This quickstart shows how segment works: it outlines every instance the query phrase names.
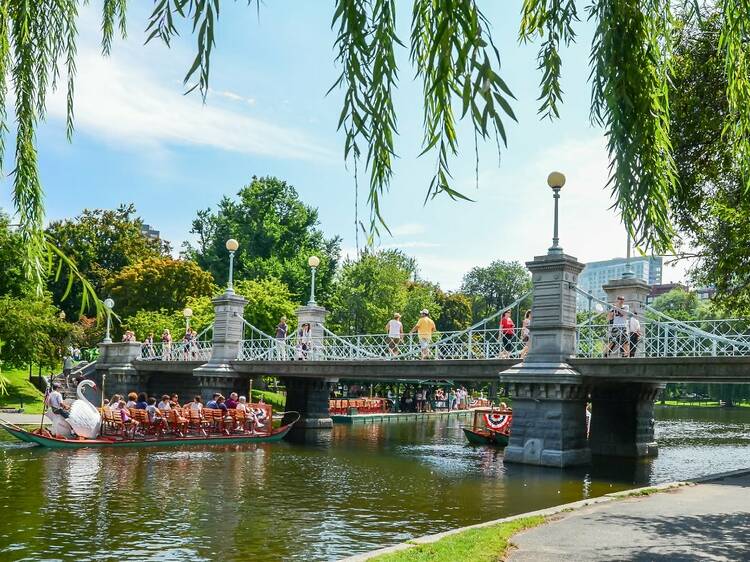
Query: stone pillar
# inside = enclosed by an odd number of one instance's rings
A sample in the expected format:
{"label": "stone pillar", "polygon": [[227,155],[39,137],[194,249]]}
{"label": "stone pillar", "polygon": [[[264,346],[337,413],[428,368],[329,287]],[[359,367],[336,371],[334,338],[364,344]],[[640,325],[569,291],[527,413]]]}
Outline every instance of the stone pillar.
{"label": "stone pillar", "polygon": [[133,342],[103,343],[99,344],[99,355],[96,361],[97,383],[100,387],[104,385],[104,392],[108,397],[116,393],[125,394],[131,391],[146,391],[148,380],[148,374],[138,372],[133,364],[141,355],[141,342]]}
{"label": "stone pillar", "polygon": [[[286,378],[283,380],[286,390],[286,411],[291,412],[297,412],[302,416],[294,428],[315,429],[329,429],[334,425],[329,412],[329,397],[331,386],[337,379],[311,378]],[[287,423],[297,417],[292,414],[286,414],[282,423]]]}
{"label": "stone pillar", "polygon": [[324,332],[323,328],[328,311],[323,307],[309,304],[298,307],[295,312],[298,322],[298,329],[305,323],[310,323],[311,348],[308,352],[307,359],[312,360],[323,358],[324,354],[323,342],[324,340]]}
{"label": "stone pillar", "polygon": [[624,457],[657,457],[658,451],[654,436],[654,401],[664,384],[634,383],[609,383],[604,385],[597,385],[592,388],[592,411],[590,437],[591,454]]}
{"label": "stone pillar", "polygon": [[246,392],[245,377],[240,376],[232,367],[231,362],[237,360],[241,351],[243,328],[242,316],[247,300],[243,297],[228,291],[213,299],[215,314],[211,357],[208,362],[193,370],[194,376],[198,377],[202,395],[204,399],[210,398],[214,392],[219,392],[225,395],[233,391]]}
{"label": "stone pillar", "polygon": [[509,389],[513,399],[513,422],[509,445],[505,448],[504,461],[537,465],[561,467],[590,463],[590,451],[586,440],[585,409],[588,393],[580,374],[566,362],[576,351],[576,288],[578,276],[584,267],[576,258],[562,253],[549,253],[526,263],[532,274],[533,296],[529,352],[524,362],[500,373],[500,381],[510,383]]}
{"label": "stone pillar", "polygon": [[587,397],[587,389],[581,384],[572,384],[548,382],[532,382],[530,383],[511,383],[510,390],[513,397],[513,416],[510,441],[504,452],[504,461],[543,466],[563,467],[590,463],[591,454],[588,448],[586,433],[585,412]]}

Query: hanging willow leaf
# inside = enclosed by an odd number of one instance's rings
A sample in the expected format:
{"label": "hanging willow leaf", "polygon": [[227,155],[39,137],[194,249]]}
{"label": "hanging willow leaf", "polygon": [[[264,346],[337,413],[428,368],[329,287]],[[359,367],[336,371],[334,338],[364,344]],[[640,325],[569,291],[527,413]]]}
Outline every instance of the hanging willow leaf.
{"label": "hanging willow leaf", "polygon": [[[461,116],[468,116],[472,123],[475,134],[485,140],[493,134],[507,145],[503,115],[516,119],[508,101],[513,95],[499,75],[500,58],[489,31],[489,23],[473,0],[414,0],[411,35],[411,58],[423,83],[424,107],[424,134],[422,155],[433,151],[437,152],[436,171],[429,185],[425,200],[443,193],[454,199],[469,199],[452,186],[448,157],[457,154],[459,145],[454,112],[454,101],[462,104]],[[497,141],[498,154],[501,148]]]}
{"label": "hanging willow leaf", "polygon": [[546,38],[541,45],[538,57],[538,68],[543,74],[540,84],[541,93],[538,99],[543,102],[539,109],[539,113],[550,119],[559,117],[558,103],[562,101],[562,89],[560,84],[562,60],[559,53],[561,43],[567,46],[575,40],[575,33],[572,26],[574,21],[578,21],[575,0],[525,0],[523,5],[521,25],[519,34],[521,41],[527,42],[537,36]]}
{"label": "hanging willow leaf", "polygon": [[671,249],[674,232],[669,218],[669,199],[676,188],[677,179],[669,132],[668,74],[672,43],[672,21],[669,0],[617,0],[596,0],[590,8],[589,15],[596,25],[591,51],[592,110],[590,119],[607,130],[607,144],[610,160],[610,174],[609,183],[623,218],[638,246],[649,243],[656,252],[665,252]]}

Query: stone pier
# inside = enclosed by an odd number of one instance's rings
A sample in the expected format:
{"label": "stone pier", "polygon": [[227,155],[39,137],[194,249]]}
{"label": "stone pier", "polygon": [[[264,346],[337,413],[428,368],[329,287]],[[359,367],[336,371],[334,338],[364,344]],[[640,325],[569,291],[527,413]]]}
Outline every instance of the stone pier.
{"label": "stone pier", "polygon": [[[296,428],[311,429],[330,429],[334,426],[329,411],[329,397],[331,386],[336,380],[312,378],[308,379],[290,378],[282,379],[286,389],[286,411],[291,412],[298,412],[301,416],[300,420],[295,426]],[[292,414],[285,414],[283,424],[297,418]]]}
{"label": "stone pier", "polygon": [[592,408],[592,419],[590,437],[590,447],[592,454],[597,455],[624,457],[652,457],[658,455],[658,448],[654,436],[654,401],[664,385],[628,382],[614,383],[598,384],[592,388],[591,396]]}
{"label": "stone pier", "polygon": [[584,266],[573,257],[551,249],[547,255],[539,256],[526,264],[532,274],[533,294],[529,352],[524,362],[500,373],[500,381],[508,383],[513,402],[513,423],[509,444],[505,449],[504,462],[560,467],[590,463],[591,455],[586,436],[585,409],[589,393],[581,374],[568,364],[567,360],[575,354],[576,342],[576,287],[578,277]]}

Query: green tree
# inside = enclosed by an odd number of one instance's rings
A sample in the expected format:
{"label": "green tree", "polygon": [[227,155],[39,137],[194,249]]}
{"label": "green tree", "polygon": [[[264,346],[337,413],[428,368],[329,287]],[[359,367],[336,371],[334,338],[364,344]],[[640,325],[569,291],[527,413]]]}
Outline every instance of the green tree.
{"label": "green tree", "polygon": [[[347,259],[339,272],[331,300],[329,324],[337,333],[348,334],[382,333],[385,325],[395,312],[402,312],[407,302],[407,286],[416,274],[416,262],[398,250],[365,250],[356,260]],[[406,319],[403,326],[408,329]]]}
{"label": "green tree", "polygon": [[651,305],[655,309],[677,320],[686,321],[692,321],[715,317],[710,305],[700,300],[696,293],[679,288],[676,288],[656,298]]}
{"label": "green tree", "polygon": [[467,295],[456,292],[444,292],[437,289],[435,295],[441,311],[438,319],[435,323],[439,331],[460,331],[469,327],[472,322],[472,312],[471,299]]}
{"label": "green tree", "polygon": [[410,330],[416,323],[420,316],[420,311],[424,309],[428,310],[431,318],[437,323],[442,315],[442,308],[437,293],[439,289],[436,285],[423,281],[413,281],[407,283],[405,288],[406,298],[403,308],[402,315],[402,321],[405,331]]}
{"label": "green tree", "polygon": [[56,365],[73,334],[73,327],[58,316],[60,311],[51,303],[50,295],[46,294],[40,297],[36,295],[28,295],[20,298],[7,295],[0,296],[0,338],[3,342],[0,358],[5,365],[20,366],[32,362],[48,367]]}
{"label": "green tree", "polygon": [[235,279],[260,279],[273,276],[287,285],[296,299],[301,300],[310,290],[310,272],[307,262],[309,256],[316,255],[322,260],[317,270],[316,298],[325,303],[331,289],[331,283],[339,257],[340,238],[326,239],[318,228],[318,210],[301,202],[296,189],[284,181],[271,177],[259,178],[253,177],[252,182],[239,191],[237,201],[226,197],[219,202],[217,211],[212,213],[210,209],[199,212],[191,231],[198,236],[197,247],[187,246],[185,254],[211,273],[220,284],[225,284],[228,274],[228,255],[224,243],[230,238],[238,239],[240,246],[235,255]]}
{"label": "green tree", "polygon": [[189,297],[209,296],[215,292],[212,275],[190,260],[175,260],[171,258],[147,258],[147,259],[125,267],[107,282],[106,291],[116,302],[116,312],[123,317],[134,315],[139,310],[157,311],[161,309],[175,310],[184,308]]}
{"label": "green tree", "polygon": [[[620,212],[638,244],[651,246],[657,253],[672,246],[673,231],[669,219],[669,201],[678,183],[670,137],[669,70],[673,61],[676,23],[671,7],[682,7],[688,17],[695,18],[695,1],[591,0],[586,12],[595,29],[589,58],[591,83],[591,120],[605,129],[612,172],[609,181]],[[510,103],[512,92],[501,76],[499,51],[494,44],[490,23],[473,0],[411,0],[410,59],[415,76],[422,82],[424,152],[435,158],[436,165],[427,189],[429,197],[443,192],[452,197],[463,197],[450,184],[449,158],[459,150],[458,119],[468,120],[470,139],[495,139],[499,149],[506,142],[505,119],[515,119]],[[24,263],[41,286],[45,252],[53,252],[43,236],[44,206],[35,145],[36,126],[45,113],[48,87],[64,74],[67,79],[68,138],[72,135],[78,16],[78,0],[4,0],[1,5],[0,78],[0,127],[10,130],[10,115],[15,120],[14,199],[26,252]],[[343,105],[338,124],[345,134],[344,158],[363,159],[369,174],[369,199],[374,229],[380,216],[380,195],[390,187],[395,156],[396,112],[394,97],[398,82],[397,50],[404,45],[397,32],[395,0],[336,0],[333,10],[336,58],[342,71],[332,88],[343,89]],[[729,111],[722,129],[742,172],[744,193],[750,191],[750,49],[747,39],[750,17],[746,4],[723,0],[719,33],[711,37],[719,48],[728,83],[723,91]],[[541,40],[537,64],[541,73],[540,115],[555,119],[561,100],[562,49],[575,40],[575,26],[580,18],[576,0],[523,0],[519,37],[524,41]],[[184,20],[190,20],[198,52],[185,77],[187,92],[198,89],[205,98],[209,90],[209,70],[221,0],[156,0],[146,27],[147,41],[158,39],[170,45]],[[116,29],[126,35],[126,1],[105,0],[101,24],[103,54],[109,55]],[[14,96],[8,97],[8,84],[13,83]],[[13,113],[5,107],[13,99]]]}
{"label": "green tree", "polygon": [[[123,319],[122,325],[116,330],[116,334],[120,334],[123,330],[132,330],[135,334],[137,341],[143,341],[149,334],[153,333],[155,342],[159,342],[162,332],[166,329],[170,330],[173,339],[177,341],[181,339],[185,332],[185,320],[182,315],[182,311],[163,309],[159,310],[139,310],[133,315]],[[197,331],[199,327],[195,327]]]}
{"label": "green tree", "polygon": [[[65,255],[73,259],[82,275],[89,279],[98,295],[103,295],[107,283],[124,268],[146,259],[166,256],[169,251],[169,244],[163,240],[147,238],[141,231],[143,224],[142,220],[135,216],[136,208],[132,205],[122,205],[114,210],[97,209],[93,210],[85,210],[76,218],[52,222],[47,229],[47,233],[55,242]],[[67,317],[73,319],[78,317],[81,291],[81,286],[73,285],[71,298],[65,298],[68,288],[67,279],[50,277],[48,285],[53,297],[53,302],[65,311]]]}
{"label": "green tree", "polygon": [[[475,267],[464,276],[461,291],[472,299],[472,307],[473,321],[476,322],[498,311],[505,306],[509,305],[531,290],[531,277],[527,269],[518,262],[508,262],[500,260],[496,260],[486,267]],[[521,308],[530,308],[530,300],[521,304]]]}
{"label": "green tree", "polygon": [[33,293],[33,283],[25,274],[23,266],[24,251],[22,236],[11,229],[9,216],[0,210],[0,261],[3,265],[0,269],[0,295],[9,295],[17,297]]}
{"label": "green tree", "polygon": [[238,281],[235,285],[235,292],[248,300],[244,314],[245,320],[259,329],[273,335],[281,317],[285,315],[290,322],[294,323],[294,313],[297,306],[288,287],[280,280],[272,278],[245,280]]}
{"label": "green tree", "polygon": [[684,22],[675,51],[674,71],[670,89],[672,139],[680,184],[671,201],[674,220],[686,239],[689,250],[683,252],[683,258],[698,258],[691,271],[691,278],[698,284],[717,287],[716,300],[723,308],[736,314],[750,314],[750,228],[750,199],[744,188],[741,162],[735,158],[735,147],[723,132],[731,111],[727,97],[715,94],[728,88],[727,73],[723,65],[724,55],[715,42],[723,24],[722,13],[717,7],[706,7],[701,22]]}

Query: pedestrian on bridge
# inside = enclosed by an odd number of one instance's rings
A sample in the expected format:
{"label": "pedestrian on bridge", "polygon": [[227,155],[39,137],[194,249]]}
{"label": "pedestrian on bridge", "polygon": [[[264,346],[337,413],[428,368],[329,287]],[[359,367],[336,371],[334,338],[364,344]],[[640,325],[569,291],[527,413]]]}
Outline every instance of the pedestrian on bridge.
{"label": "pedestrian on bridge", "polygon": [[503,312],[500,323],[500,327],[502,343],[502,349],[500,357],[503,358],[508,358],[513,350],[513,342],[515,331],[515,324],[511,317],[511,310],[509,309]]}
{"label": "pedestrian on bridge", "polygon": [[279,323],[276,328],[275,336],[278,360],[287,360],[287,357],[285,341],[287,336],[288,330],[287,318],[284,316],[282,316]]}
{"label": "pedestrian on bridge", "polygon": [[401,316],[398,312],[394,313],[393,317],[386,325],[385,329],[388,335],[388,345],[391,355],[395,357],[399,354],[399,345],[403,336],[403,326],[400,320]]}
{"label": "pedestrian on bridge", "polygon": [[429,316],[429,311],[423,308],[420,312],[420,317],[415,326],[411,329],[410,333],[417,332],[419,339],[421,351],[421,358],[426,359],[430,358],[429,347],[432,342],[432,336],[436,329],[435,323]]}

